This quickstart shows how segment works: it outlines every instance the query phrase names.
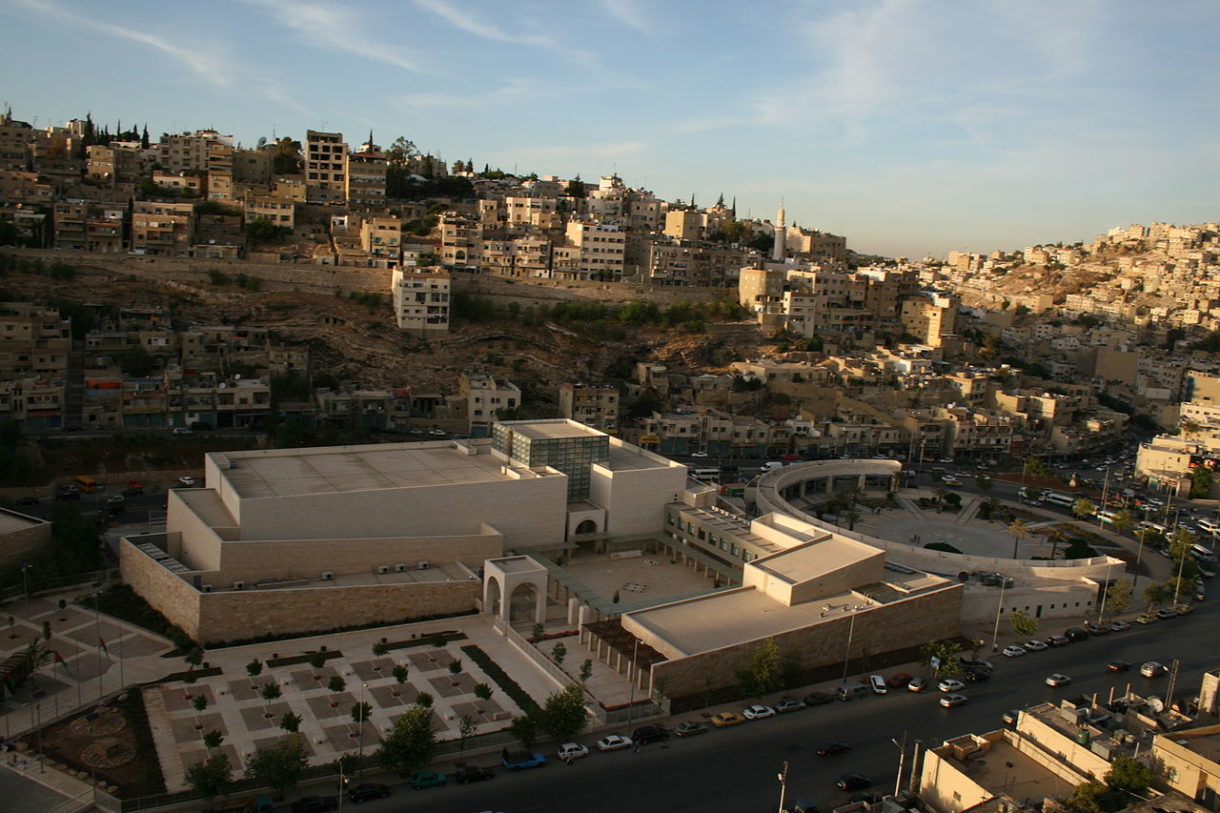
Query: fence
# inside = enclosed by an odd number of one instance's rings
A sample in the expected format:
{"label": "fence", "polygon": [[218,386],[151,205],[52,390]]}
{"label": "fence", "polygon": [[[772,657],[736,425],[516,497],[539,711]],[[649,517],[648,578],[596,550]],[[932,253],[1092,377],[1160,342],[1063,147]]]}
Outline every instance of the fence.
{"label": "fence", "polygon": [[[104,586],[119,578],[119,572],[117,568],[100,570],[50,579],[42,579],[35,576],[31,579],[30,588],[30,596],[76,587],[92,586],[99,583]],[[0,592],[0,604],[24,598],[26,594],[24,585],[16,585]]]}

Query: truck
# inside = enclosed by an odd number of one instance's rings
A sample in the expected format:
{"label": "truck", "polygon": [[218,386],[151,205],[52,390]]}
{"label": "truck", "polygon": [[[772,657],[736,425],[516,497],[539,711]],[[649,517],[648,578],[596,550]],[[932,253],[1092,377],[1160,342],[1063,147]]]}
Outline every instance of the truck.
{"label": "truck", "polygon": [[502,764],[505,769],[513,772],[527,769],[541,767],[546,764],[546,757],[539,753],[533,753],[526,751],[511,751],[506,748],[502,750]]}
{"label": "truck", "polygon": [[273,809],[272,798],[268,795],[259,795],[254,797],[227,799],[216,803],[211,809],[215,813],[270,813]]}

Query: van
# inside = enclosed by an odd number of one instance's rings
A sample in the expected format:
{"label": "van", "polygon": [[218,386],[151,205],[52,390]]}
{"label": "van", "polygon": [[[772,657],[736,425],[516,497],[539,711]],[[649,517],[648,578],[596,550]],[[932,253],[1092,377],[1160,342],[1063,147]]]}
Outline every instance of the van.
{"label": "van", "polygon": [[780,461],[766,461],[761,467],[761,472],[765,473],[770,472],[783,467],[784,463]]}
{"label": "van", "polygon": [[836,694],[839,700],[844,702],[866,696],[870,693],[870,689],[867,684],[860,682],[853,682],[855,683],[844,684],[838,687]]}
{"label": "van", "polygon": [[93,493],[99,491],[104,490],[104,485],[100,483],[90,476],[78,476],[74,478],[73,483],[81,492],[88,493]]}
{"label": "van", "polygon": [[875,674],[870,676],[869,681],[871,689],[874,694],[885,694],[889,691],[887,685],[883,676]]}
{"label": "van", "polygon": [[1200,518],[1198,521],[1199,528],[1208,533],[1213,535],[1220,534],[1220,523],[1209,518]]}

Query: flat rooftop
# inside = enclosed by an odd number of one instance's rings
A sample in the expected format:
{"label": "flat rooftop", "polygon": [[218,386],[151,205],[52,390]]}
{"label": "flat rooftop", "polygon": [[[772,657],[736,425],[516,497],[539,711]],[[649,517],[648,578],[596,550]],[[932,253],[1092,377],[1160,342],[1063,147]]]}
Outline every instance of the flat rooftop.
{"label": "flat rooftop", "polygon": [[566,419],[513,422],[505,422],[504,425],[515,433],[531,439],[553,439],[587,437],[606,437],[605,433]]}
{"label": "flat rooftop", "polygon": [[624,625],[628,630],[637,625],[650,633],[649,639],[665,642],[669,657],[691,655],[837,620],[845,616],[851,608],[879,607],[854,591],[787,607],[755,589],[746,587],[634,612],[624,616]]}
{"label": "flat rooftop", "polygon": [[826,538],[783,551],[754,562],[753,566],[791,584],[806,582],[859,563],[885,556],[883,550],[869,545],[842,538],[835,538],[828,535]]}
{"label": "flat rooftop", "polygon": [[449,441],[426,441],[414,444],[393,444],[305,449],[286,452],[279,450],[226,452],[212,455],[229,460],[235,465],[229,469],[220,460],[220,472],[240,498],[277,497],[435,486],[444,484],[492,482],[511,479],[503,473],[503,462],[482,447],[479,454],[466,454]]}
{"label": "flat rooftop", "polygon": [[634,447],[617,447],[611,444],[609,462],[601,464],[613,471],[622,471],[669,468],[678,465],[664,459],[659,459]]}
{"label": "flat rooftop", "polygon": [[0,535],[21,531],[29,528],[47,524],[44,520],[22,514],[18,512],[0,509]]}
{"label": "flat rooftop", "polygon": [[1017,750],[1005,740],[994,741],[983,757],[964,761],[950,760],[975,782],[995,794],[1005,794],[1014,799],[1039,799],[1047,797],[1065,797],[1073,791],[1075,784],[1056,775],[1028,756]]}

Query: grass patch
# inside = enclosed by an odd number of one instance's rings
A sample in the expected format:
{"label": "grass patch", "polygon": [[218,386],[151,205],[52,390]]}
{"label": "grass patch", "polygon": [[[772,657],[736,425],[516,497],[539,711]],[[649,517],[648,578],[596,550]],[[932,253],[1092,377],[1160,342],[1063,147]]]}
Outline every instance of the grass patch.
{"label": "grass patch", "polygon": [[476,645],[461,646],[461,651],[489,677],[511,699],[528,715],[536,714],[540,709],[536,701],[523,690],[512,678],[507,675],[501,667]]}
{"label": "grass patch", "polygon": [[387,650],[405,649],[430,645],[436,647],[443,646],[452,641],[466,640],[468,636],[464,633],[457,631],[449,631],[440,633],[422,638],[392,642],[387,642],[385,646]]}
{"label": "grass patch", "polygon": [[282,666],[288,666],[309,663],[315,656],[319,654],[326,660],[342,657],[342,651],[336,650],[329,650],[331,651],[310,653],[279,658],[274,657],[266,661],[267,668],[274,668]]}
{"label": "grass patch", "polygon": [[952,545],[944,542],[933,542],[923,545],[925,549],[959,554],[961,551]]}

